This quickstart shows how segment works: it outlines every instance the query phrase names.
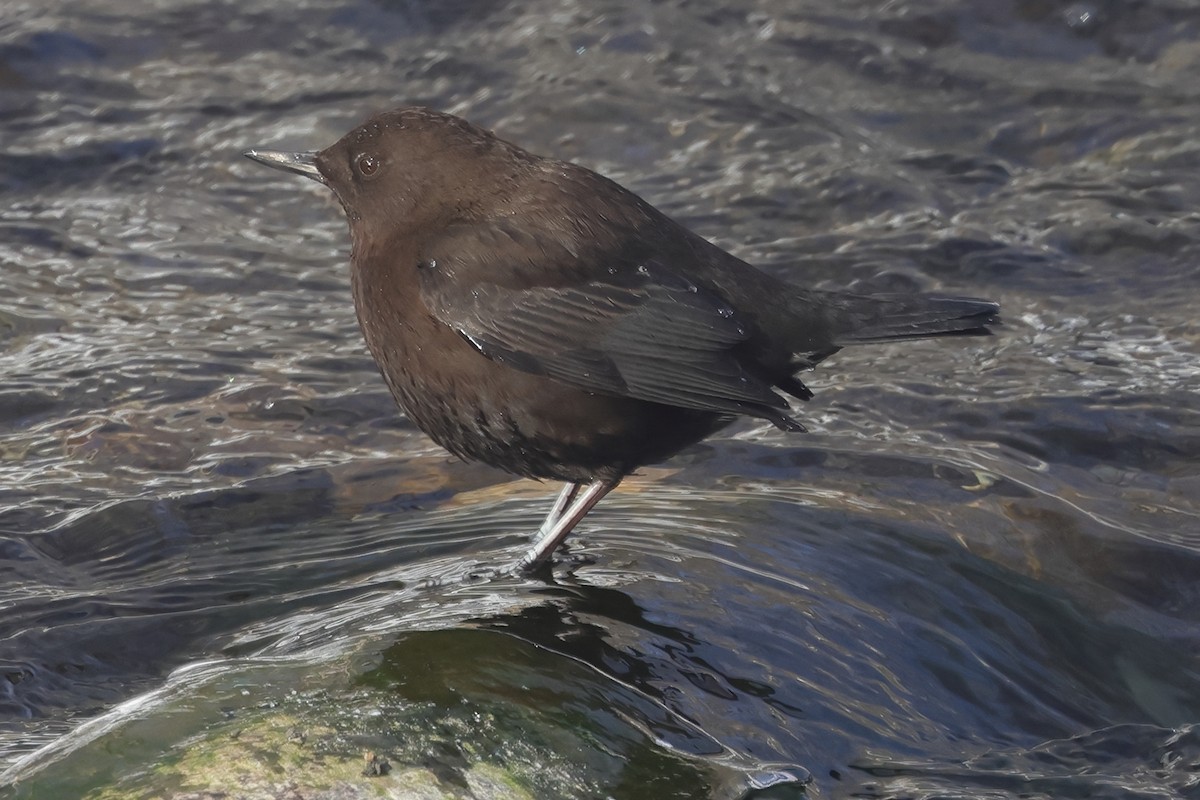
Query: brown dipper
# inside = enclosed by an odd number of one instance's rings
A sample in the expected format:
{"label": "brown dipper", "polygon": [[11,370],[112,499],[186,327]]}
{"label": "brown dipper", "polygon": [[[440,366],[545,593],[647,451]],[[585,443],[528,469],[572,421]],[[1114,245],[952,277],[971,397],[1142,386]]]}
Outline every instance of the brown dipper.
{"label": "brown dipper", "polygon": [[455,116],[422,108],[402,108],[377,115],[321,152],[295,153],[249,150],[246,157],[315,179],[331,188],[346,211],[352,240],[351,283],[360,329],[393,397],[413,422],[448,451],[522,476],[566,481],[522,566],[542,565],[590,509],[636,467],[668,458],[743,415],[763,418],[787,431],[803,431],[780,392],[805,401],[813,394],[796,376],[846,345],[952,334],[983,333],[998,311],[996,303],[975,299],[913,295],[860,295],[804,289],[779,280],[732,256],[670,219],[633,193],[584,167],[534,155]]}

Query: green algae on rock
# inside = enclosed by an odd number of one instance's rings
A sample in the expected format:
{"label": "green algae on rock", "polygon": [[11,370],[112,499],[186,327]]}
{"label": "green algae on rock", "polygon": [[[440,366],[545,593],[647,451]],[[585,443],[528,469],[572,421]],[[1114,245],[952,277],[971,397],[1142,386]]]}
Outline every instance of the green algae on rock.
{"label": "green algae on rock", "polygon": [[84,800],[210,800],[225,798],[244,800],[471,800],[534,800],[532,795],[500,767],[483,763],[473,764],[462,772],[462,783],[448,783],[424,765],[398,765],[366,776],[363,763],[378,765],[383,761],[377,753],[367,752],[357,755],[347,750],[344,740],[334,728],[307,725],[294,715],[266,715],[251,722],[235,721],[182,745],[162,761],[138,775],[85,795]]}

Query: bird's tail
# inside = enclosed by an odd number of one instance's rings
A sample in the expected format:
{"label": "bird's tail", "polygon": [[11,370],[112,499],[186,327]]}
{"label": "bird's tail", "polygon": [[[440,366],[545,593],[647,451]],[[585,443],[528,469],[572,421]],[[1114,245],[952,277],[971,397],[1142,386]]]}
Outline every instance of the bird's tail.
{"label": "bird's tail", "polygon": [[836,313],[834,344],[838,346],[950,335],[986,335],[990,333],[988,326],[998,321],[999,304],[981,299],[916,294],[912,295],[895,294],[865,295],[833,294]]}

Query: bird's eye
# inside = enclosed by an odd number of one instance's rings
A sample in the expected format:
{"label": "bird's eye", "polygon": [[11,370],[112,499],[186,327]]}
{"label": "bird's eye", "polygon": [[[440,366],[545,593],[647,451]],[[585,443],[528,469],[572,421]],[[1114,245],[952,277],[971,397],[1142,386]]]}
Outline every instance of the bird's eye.
{"label": "bird's eye", "polygon": [[364,177],[370,177],[377,172],[380,164],[378,159],[372,155],[364,154],[358,156],[355,161],[355,167],[358,173]]}

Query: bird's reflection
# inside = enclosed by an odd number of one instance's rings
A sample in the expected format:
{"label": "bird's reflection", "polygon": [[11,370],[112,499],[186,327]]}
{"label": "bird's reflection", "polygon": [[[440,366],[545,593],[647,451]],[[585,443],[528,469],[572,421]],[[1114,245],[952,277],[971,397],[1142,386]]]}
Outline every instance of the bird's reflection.
{"label": "bird's reflection", "polygon": [[[722,674],[703,658],[708,645],[687,629],[649,618],[645,610],[625,591],[568,580],[531,589],[542,601],[517,610],[478,617],[454,629],[405,634],[385,652],[381,665],[361,678],[362,682],[396,693],[409,702],[451,707],[505,708],[504,715],[533,718],[535,730],[570,730],[602,743],[599,749],[620,755],[623,783],[633,781],[645,788],[650,774],[692,787],[694,797],[744,798],[760,787],[802,786],[808,779],[808,771],[798,766],[764,762],[729,748],[688,710],[711,701],[734,709],[746,697],[770,701],[775,690],[761,683]],[[702,694],[686,691],[695,686]]]}

